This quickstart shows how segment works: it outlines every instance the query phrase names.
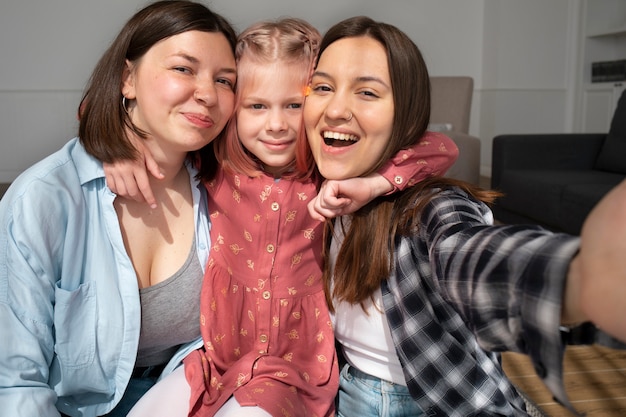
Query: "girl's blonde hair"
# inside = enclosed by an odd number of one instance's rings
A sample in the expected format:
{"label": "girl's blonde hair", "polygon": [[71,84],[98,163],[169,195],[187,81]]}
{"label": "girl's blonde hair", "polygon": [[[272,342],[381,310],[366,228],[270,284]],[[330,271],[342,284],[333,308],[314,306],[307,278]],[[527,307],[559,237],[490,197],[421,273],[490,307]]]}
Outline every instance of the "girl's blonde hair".
{"label": "girl's blonde hair", "polygon": [[[237,63],[237,83],[235,109],[239,107],[241,100],[242,87],[254,81],[254,68],[258,65],[282,64],[289,65],[301,65],[302,71],[302,79],[303,97],[310,78],[314,62],[317,56],[321,35],[312,25],[302,19],[292,18],[285,18],[275,21],[265,21],[253,25],[240,34],[236,47],[235,56]],[[228,123],[225,137],[215,143],[215,153],[218,161],[224,169],[254,177],[262,173],[258,163],[253,155],[245,149],[238,138],[235,116]],[[294,172],[292,178],[303,179],[310,177],[310,172]],[[299,141],[306,140],[303,126],[299,133]],[[282,82],[278,78],[276,82]]]}

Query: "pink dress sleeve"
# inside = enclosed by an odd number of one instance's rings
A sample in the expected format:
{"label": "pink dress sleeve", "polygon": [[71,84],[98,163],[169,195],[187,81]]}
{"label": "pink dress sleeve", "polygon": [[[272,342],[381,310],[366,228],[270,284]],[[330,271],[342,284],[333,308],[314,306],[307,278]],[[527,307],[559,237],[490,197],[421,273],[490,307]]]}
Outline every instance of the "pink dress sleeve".
{"label": "pink dress sleeve", "polygon": [[429,132],[427,131],[418,143],[411,148],[400,151],[381,168],[378,173],[388,180],[395,188],[389,193],[401,190],[431,176],[438,175],[442,175],[451,167],[458,157],[459,152],[457,146],[450,138],[443,134],[438,132]]}

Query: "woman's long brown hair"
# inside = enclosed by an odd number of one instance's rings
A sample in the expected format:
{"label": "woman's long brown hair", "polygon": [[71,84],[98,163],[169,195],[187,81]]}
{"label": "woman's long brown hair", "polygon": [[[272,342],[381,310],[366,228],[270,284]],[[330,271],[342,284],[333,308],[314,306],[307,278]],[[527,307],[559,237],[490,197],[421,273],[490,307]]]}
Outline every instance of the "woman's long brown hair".
{"label": "woman's long brown hair", "polygon": [[[417,230],[423,209],[439,192],[454,187],[459,187],[477,200],[490,204],[499,196],[499,192],[483,189],[462,181],[443,177],[431,177],[401,192],[378,198],[351,215],[349,225],[342,224],[341,220],[327,221],[325,227],[325,244],[323,250],[323,257],[326,261],[323,276],[328,306],[334,311],[333,300],[344,301],[354,304],[359,303],[363,306],[364,301],[371,298],[382,282],[389,277],[394,259],[396,237],[414,235]],[[341,228],[345,237],[336,258],[333,270],[330,264],[330,241],[337,228]]]}

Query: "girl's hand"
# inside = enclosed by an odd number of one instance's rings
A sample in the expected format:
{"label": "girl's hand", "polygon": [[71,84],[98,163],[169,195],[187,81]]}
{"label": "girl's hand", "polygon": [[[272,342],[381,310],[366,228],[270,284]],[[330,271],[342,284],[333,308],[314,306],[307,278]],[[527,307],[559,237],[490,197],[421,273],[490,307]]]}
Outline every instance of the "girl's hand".
{"label": "girl's hand", "polygon": [[309,214],[316,220],[323,221],[327,218],[332,218],[346,214],[353,213],[377,197],[393,190],[393,186],[380,174],[373,174],[367,177],[360,177],[338,181],[336,180],[327,180],[323,183],[317,196],[309,202],[308,206]]}
{"label": "girl's hand", "polygon": [[163,175],[148,149],[144,147],[141,141],[133,141],[134,146],[138,149],[140,157],[135,160],[125,160],[117,161],[111,164],[107,163],[103,163],[107,186],[115,193],[120,196],[132,199],[139,202],[147,202],[153,208],[157,207],[156,200],[153,194],[148,176],[148,172],[157,179],[162,179]]}

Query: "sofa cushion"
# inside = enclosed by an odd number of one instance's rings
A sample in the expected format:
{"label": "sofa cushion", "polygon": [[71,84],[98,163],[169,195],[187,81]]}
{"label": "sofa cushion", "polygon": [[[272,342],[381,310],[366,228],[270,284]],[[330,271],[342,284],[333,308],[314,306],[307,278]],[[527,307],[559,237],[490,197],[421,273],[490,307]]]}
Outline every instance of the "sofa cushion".
{"label": "sofa cushion", "polygon": [[522,214],[538,222],[554,226],[574,234],[579,233],[578,227],[571,227],[573,219],[584,219],[590,210],[606,192],[613,187],[623,179],[623,175],[600,171],[590,170],[521,170],[507,170],[502,174],[500,188],[504,190],[515,190],[515,194],[507,195],[498,200],[497,204],[503,208],[513,212]]}
{"label": "sofa cushion", "polygon": [[619,173],[626,174],[626,90],[624,90],[621,95],[615,112],[611,124],[610,130],[601,149],[595,165],[596,169]]}
{"label": "sofa cushion", "polygon": [[567,175],[572,171],[548,170],[509,170],[502,173],[499,189],[506,190],[515,190],[515,194],[505,195],[496,203],[500,206],[510,211],[522,214],[539,222],[556,225],[558,220],[562,190],[570,181]]}
{"label": "sofa cushion", "polygon": [[577,184],[566,186],[563,190],[563,196],[560,209],[559,224],[559,228],[566,232],[573,234],[579,234],[582,224],[590,212],[600,199],[610,191],[615,186],[624,179],[623,175],[606,173],[614,176],[613,178],[605,177],[607,183],[583,184]]}

